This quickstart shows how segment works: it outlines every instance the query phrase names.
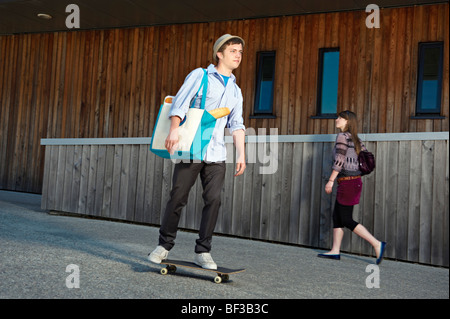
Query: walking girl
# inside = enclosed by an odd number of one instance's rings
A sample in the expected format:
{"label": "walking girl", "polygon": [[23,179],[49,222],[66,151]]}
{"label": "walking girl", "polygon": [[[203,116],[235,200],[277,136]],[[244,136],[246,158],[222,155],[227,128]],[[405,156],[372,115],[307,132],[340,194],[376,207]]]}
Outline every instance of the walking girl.
{"label": "walking girl", "polygon": [[333,151],[334,160],[330,177],[325,187],[325,192],[330,195],[334,184],[337,180],[337,195],[333,215],[333,242],[332,249],[326,253],[319,254],[318,257],[340,260],[340,249],[344,233],[343,227],[346,227],[356,234],[370,243],[374,248],[376,255],[376,264],[380,264],[382,260],[385,249],[386,243],[380,241],[373,236],[364,226],[353,220],[353,207],[359,203],[362,188],[361,173],[359,170],[358,155],[361,150],[367,150],[358,137],[357,130],[357,121],[356,114],[350,111],[342,111],[336,120],[336,126],[340,131],[337,136],[335,145]]}

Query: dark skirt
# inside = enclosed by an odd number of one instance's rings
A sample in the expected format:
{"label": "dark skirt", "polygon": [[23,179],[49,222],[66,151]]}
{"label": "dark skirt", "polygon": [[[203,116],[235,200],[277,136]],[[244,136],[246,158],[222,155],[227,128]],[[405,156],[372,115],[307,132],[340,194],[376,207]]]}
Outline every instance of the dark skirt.
{"label": "dark skirt", "polygon": [[342,181],[338,184],[337,191],[337,201],[342,205],[352,206],[358,204],[359,204],[361,192],[362,192],[362,181],[360,177],[359,178],[350,180],[346,180]]}

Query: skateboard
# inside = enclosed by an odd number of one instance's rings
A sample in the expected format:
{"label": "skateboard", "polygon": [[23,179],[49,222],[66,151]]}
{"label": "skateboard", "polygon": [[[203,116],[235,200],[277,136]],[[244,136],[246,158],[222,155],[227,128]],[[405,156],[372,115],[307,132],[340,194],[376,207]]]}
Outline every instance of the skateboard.
{"label": "skateboard", "polygon": [[223,267],[219,267],[215,270],[207,269],[201,267],[192,262],[179,260],[172,260],[166,259],[161,262],[161,265],[166,265],[166,267],[161,269],[160,272],[162,275],[166,275],[169,273],[176,273],[177,266],[182,267],[193,269],[202,270],[212,272],[214,272],[218,275],[214,279],[215,283],[219,284],[223,281],[229,281],[229,275],[237,273],[243,272],[247,269],[240,268],[242,269],[232,269]]}

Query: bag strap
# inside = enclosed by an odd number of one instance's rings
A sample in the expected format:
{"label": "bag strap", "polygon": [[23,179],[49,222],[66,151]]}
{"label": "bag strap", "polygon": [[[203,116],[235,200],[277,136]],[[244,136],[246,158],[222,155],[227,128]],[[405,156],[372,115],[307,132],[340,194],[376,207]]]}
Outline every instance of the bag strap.
{"label": "bag strap", "polygon": [[201,84],[198,91],[197,92],[190,107],[192,108],[194,105],[196,98],[197,100],[198,94],[202,88],[203,87],[201,104],[200,105],[200,109],[205,109],[205,105],[207,92],[208,80],[208,76],[207,69],[204,69],[204,73]]}

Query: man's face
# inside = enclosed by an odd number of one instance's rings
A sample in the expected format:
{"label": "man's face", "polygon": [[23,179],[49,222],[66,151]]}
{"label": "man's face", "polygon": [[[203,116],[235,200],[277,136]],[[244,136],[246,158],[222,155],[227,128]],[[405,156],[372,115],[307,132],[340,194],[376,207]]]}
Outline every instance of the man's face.
{"label": "man's face", "polygon": [[218,52],[217,55],[219,58],[220,63],[221,63],[226,67],[232,70],[238,68],[242,60],[243,50],[242,44],[232,44],[228,46],[227,46],[223,52]]}

